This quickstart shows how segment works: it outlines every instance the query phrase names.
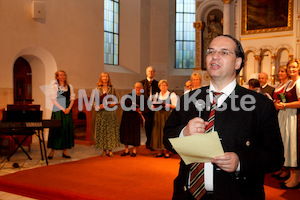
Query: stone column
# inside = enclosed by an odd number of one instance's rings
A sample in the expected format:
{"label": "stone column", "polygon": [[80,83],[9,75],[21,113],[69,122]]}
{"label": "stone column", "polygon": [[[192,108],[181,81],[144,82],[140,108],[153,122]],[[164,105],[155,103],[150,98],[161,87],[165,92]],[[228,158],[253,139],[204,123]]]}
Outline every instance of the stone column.
{"label": "stone column", "polygon": [[262,56],[258,55],[253,56],[255,57],[255,62],[256,60],[255,65],[255,69],[254,67],[255,71],[253,72],[258,73],[262,72],[261,71],[261,57]]}
{"label": "stone column", "polygon": [[231,26],[230,24],[231,14],[231,10],[230,8],[232,0],[223,0],[224,5],[223,16],[223,32],[224,36],[226,34],[230,35]]}
{"label": "stone column", "polygon": [[271,58],[271,84],[274,85],[275,85],[276,70],[276,61],[277,55],[272,55]]}
{"label": "stone column", "polygon": [[197,70],[201,70],[201,66],[202,52],[202,34],[204,27],[204,22],[200,21],[193,23],[193,27],[194,27],[196,31],[195,40],[195,69]]}

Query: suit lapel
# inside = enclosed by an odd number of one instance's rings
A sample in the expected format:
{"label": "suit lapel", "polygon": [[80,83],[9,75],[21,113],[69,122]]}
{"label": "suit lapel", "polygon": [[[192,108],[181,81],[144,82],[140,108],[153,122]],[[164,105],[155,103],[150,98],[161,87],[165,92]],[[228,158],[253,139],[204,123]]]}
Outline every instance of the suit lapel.
{"label": "suit lapel", "polygon": [[[225,115],[229,112],[232,112],[231,104],[231,100],[230,96],[233,95],[238,95],[241,88],[239,87],[242,87],[237,84],[235,88],[229,97],[223,102],[222,107],[223,107],[225,103],[227,107],[225,110],[217,111],[216,110],[215,121],[215,131],[219,130],[221,129],[223,124],[226,123],[227,116]],[[237,101],[238,99],[238,98],[234,100]],[[235,105],[237,105],[236,102]]]}

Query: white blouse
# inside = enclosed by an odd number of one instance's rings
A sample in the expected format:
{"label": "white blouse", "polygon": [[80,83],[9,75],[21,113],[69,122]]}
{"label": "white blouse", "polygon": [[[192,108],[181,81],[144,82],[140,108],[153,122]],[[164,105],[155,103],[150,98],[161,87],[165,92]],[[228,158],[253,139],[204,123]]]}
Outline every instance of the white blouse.
{"label": "white blouse", "polygon": [[[58,85],[56,84],[52,84],[52,86],[50,92],[50,97],[52,100],[56,100],[57,99]],[[75,100],[75,95],[73,87],[70,83],[69,85],[70,89],[70,100]],[[61,88],[59,89],[65,92],[68,90],[68,86],[62,87],[64,86],[58,86]]]}
{"label": "white blouse", "polygon": [[158,97],[158,93],[156,93],[153,99],[154,102],[156,102],[158,98],[160,100],[165,100],[170,96],[171,102],[170,103],[175,106],[177,105],[178,97],[173,91],[171,94],[171,96],[169,91],[168,90],[163,96],[160,91],[159,95]]}

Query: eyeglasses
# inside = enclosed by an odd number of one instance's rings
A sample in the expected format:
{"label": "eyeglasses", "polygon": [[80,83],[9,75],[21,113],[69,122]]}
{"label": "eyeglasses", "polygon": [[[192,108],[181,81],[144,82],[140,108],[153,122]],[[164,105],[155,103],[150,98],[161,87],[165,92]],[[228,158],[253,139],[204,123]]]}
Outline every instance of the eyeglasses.
{"label": "eyeglasses", "polygon": [[216,52],[217,52],[219,56],[224,57],[226,57],[230,55],[230,54],[234,54],[234,53],[226,49],[222,49],[217,51],[213,49],[207,49],[207,55],[212,55]]}

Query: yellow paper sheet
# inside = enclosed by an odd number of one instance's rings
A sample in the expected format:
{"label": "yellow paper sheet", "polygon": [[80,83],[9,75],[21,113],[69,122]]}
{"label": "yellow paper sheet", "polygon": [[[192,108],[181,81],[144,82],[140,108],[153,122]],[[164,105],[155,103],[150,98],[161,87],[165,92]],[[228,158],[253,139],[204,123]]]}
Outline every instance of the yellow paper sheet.
{"label": "yellow paper sheet", "polygon": [[218,133],[215,131],[213,132],[202,134],[189,136],[174,138],[170,138],[169,140],[176,151],[181,157],[185,163],[185,164],[189,164],[197,162],[210,162],[213,157],[218,156],[225,154],[219,138]]}

